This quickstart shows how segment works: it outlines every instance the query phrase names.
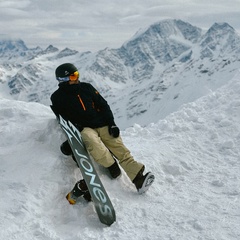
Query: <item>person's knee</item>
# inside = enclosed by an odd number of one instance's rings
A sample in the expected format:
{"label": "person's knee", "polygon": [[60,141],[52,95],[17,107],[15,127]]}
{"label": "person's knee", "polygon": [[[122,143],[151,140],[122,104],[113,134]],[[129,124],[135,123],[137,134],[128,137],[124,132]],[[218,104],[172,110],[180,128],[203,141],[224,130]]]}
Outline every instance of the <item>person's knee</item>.
{"label": "person's knee", "polygon": [[68,142],[68,140],[67,140],[61,144],[60,148],[61,152],[65,155],[72,155],[72,151],[70,146]]}
{"label": "person's knee", "polygon": [[87,127],[83,129],[81,133],[82,139],[83,137],[84,142],[86,141],[90,141],[95,138],[95,137],[97,134],[95,130],[90,128],[87,128]]}

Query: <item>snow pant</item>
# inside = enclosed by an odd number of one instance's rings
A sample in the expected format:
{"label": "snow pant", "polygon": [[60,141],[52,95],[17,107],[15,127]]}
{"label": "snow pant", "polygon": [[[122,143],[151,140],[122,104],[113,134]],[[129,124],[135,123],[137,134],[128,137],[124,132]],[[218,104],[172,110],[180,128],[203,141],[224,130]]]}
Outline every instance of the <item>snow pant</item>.
{"label": "snow pant", "polygon": [[120,165],[126,173],[130,179],[132,181],[144,166],[143,164],[138,162],[134,160],[128,149],[124,145],[120,136],[115,138],[110,135],[108,131],[108,126],[103,127],[94,129],[86,127],[81,131],[81,134],[84,142],[89,153],[97,163],[101,165],[106,168],[112,165],[114,161],[112,154],[116,157]]}

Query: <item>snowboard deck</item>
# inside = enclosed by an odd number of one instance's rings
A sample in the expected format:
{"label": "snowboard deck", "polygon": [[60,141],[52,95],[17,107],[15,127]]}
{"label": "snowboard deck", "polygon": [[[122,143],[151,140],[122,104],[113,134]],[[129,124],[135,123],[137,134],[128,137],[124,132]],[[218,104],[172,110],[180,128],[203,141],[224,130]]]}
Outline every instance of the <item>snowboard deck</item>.
{"label": "snowboard deck", "polygon": [[109,226],[116,221],[116,216],[114,208],[108,195],[97,173],[90,157],[82,140],[81,134],[77,128],[69,121],[64,120],[60,115],[59,118],[60,125],[64,132],[65,132],[72,150],[77,162],[83,177],[86,183],[90,193],[98,216],[101,223],[105,224]]}

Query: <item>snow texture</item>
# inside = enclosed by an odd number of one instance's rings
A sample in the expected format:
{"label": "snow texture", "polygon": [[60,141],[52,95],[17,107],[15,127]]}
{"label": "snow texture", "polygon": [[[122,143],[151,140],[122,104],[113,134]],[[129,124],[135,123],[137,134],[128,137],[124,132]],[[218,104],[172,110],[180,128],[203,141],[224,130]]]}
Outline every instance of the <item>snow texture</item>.
{"label": "snow texture", "polygon": [[116,211],[117,221],[110,227],[101,224],[93,207],[92,203],[87,203],[83,199],[73,206],[66,201],[65,196],[72,188],[74,184],[81,176],[74,162],[69,158],[61,154],[58,146],[66,139],[50,108],[39,103],[30,103],[0,98],[0,182],[1,197],[0,202],[0,239],[17,240],[63,240],[81,239],[88,240],[92,239],[111,240],[121,239],[156,240],[162,239],[173,240],[233,240],[240,239],[240,147],[240,73],[223,86],[194,102],[183,105],[181,109],[156,122],[144,127],[136,124],[132,127],[121,132],[123,140],[137,161],[144,163],[147,171],[152,171],[156,178],[155,182],[146,194],[140,196],[124,172],[118,180],[110,180],[103,169],[96,165],[101,179],[111,199]]}

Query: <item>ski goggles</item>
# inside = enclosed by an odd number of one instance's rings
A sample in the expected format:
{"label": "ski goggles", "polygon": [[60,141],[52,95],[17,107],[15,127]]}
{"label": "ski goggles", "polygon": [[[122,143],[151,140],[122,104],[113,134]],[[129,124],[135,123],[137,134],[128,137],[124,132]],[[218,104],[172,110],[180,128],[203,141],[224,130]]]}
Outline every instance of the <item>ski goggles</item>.
{"label": "ski goggles", "polygon": [[57,77],[57,80],[60,82],[74,81],[78,80],[78,79],[80,75],[78,71],[75,71],[75,72],[68,76],[64,77]]}

